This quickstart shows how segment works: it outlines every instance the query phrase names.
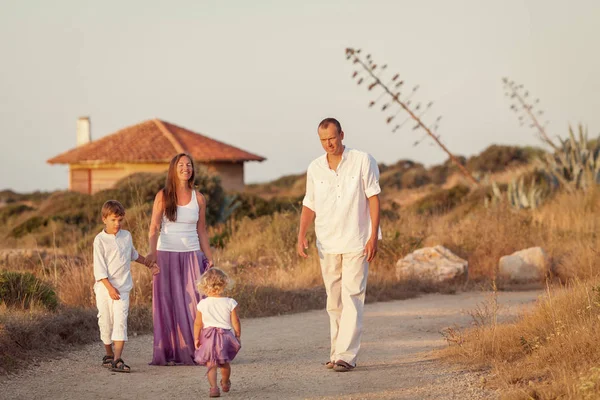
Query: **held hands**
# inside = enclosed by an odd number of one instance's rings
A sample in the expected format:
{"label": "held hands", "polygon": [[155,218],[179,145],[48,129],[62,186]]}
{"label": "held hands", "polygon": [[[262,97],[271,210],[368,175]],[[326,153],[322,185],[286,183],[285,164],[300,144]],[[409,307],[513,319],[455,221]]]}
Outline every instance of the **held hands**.
{"label": "held hands", "polygon": [[154,276],[160,273],[160,269],[158,265],[155,262],[150,268],[149,266],[150,271],[151,271],[153,276]]}
{"label": "held hands", "polygon": [[119,290],[112,286],[111,287],[107,289],[109,294],[110,298],[114,300],[119,300],[120,298],[120,294]]}
{"label": "held hands", "polygon": [[377,238],[375,235],[375,239],[370,239],[367,243],[364,250],[364,255],[368,256],[367,257],[367,262],[371,262],[374,259],[377,252]]}
{"label": "held hands", "polygon": [[150,252],[144,259],[144,263],[148,268],[152,269],[153,266],[156,265],[157,256],[155,252]]}
{"label": "held hands", "polygon": [[200,338],[196,338],[194,341],[195,347],[197,350],[200,347],[201,343],[201,342]]}
{"label": "held hands", "polygon": [[308,249],[308,242],[306,238],[307,237],[300,237],[299,235],[298,239],[297,248],[297,254],[303,258],[307,258],[308,256],[305,250]]}
{"label": "held hands", "polygon": [[139,257],[141,258],[137,261],[143,261],[143,264],[151,271],[153,276],[154,276],[160,273],[160,268],[159,268],[157,263],[156,262],[157,257],[155,252],[151,252],[145,257]]}

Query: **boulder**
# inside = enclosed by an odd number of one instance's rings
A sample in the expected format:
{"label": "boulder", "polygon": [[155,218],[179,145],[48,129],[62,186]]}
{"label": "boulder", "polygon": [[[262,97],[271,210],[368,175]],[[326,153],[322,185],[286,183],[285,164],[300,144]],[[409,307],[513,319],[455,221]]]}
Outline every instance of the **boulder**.
{"label": "boulder", "polygon": [[550,265],[550,259],[544,250],[540,247],[533,247],[518,251],[510,255],[500,257],[498,269],[498,278],[516,283],[525,283],[537,281],[543,281],[549,271]]}
{"label": "boulder", "polygon": [[404,277],[409,277],[438,283],[442,283],[466,279],[468,272],[468,261],[462,259],[454,254],[446,248],[438,245],[438,246],[422,248],[415,251],[399,260],[396,265],[396,273],[399,278]]}

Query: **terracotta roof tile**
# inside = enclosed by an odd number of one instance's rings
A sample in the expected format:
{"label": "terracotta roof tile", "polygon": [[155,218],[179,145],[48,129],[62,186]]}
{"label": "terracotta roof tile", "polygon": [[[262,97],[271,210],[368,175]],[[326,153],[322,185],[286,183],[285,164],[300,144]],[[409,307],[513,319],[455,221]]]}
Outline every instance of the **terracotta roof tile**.
{"label": "terracotta roof tile", "polygon": [[169,162],[174,155],[182,151],[189,153],[198,162],[228,161],[232,162],[249,161],[264,161],[263,157],[247,152],[238,148],[196,133],[165,121],[153,119],[123,129],[97,140],[73,149],[52,158],[46,161],[51,164],[100,163],[126,162],[130,163],[159,162]]}

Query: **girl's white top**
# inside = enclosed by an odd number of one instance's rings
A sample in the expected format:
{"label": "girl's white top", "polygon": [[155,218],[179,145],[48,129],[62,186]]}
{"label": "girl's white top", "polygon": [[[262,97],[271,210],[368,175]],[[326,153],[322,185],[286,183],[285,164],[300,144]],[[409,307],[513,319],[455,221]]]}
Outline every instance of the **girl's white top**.
{"label": "girl's white top", "polygon": [[161,228],[156,249],[160,251],[180,252],[184,252],[200,250],[200,246],[197,229],[197,224],[199,216],[199,208],[196,196],[196,191],[193,189],[191,200],[187,205],[181,206],[177,205],[177,212],[176,221],[171,221],[167,219],[165,214],[163,214]]}
{"label": "girl's white top", "polygon": [[238,303],[234,299],[226,297],[208,297],[203,299],[198,303],[197,308],[202,314],[202,320],[204,328],[213,327],[228,329],[233,329],[231,322],[231,313]]}

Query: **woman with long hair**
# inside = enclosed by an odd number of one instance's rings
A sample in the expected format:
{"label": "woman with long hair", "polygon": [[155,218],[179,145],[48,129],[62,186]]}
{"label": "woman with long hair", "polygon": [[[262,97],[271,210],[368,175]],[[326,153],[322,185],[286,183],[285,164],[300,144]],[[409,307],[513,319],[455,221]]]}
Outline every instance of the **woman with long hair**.
{"label": "woman with long hair", "polygon": [[195,172],[193,160],[188,154],[180,153],[171,160],[164,188],[157,193],[154,202],[149,232],[149,241],[150,253],[146,258],[148,263],[157,262],[161,272],[153,279],[153,308],[154,340],[152,365],[192,365],[195,349],[193,331],[196,308],[200,298],[195,288],[195,284],[205,270],[213,266],[212,256],[206,229],[206,199],[194,188]]}

